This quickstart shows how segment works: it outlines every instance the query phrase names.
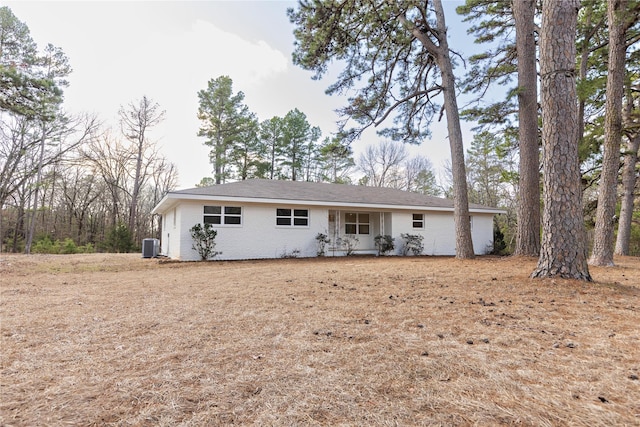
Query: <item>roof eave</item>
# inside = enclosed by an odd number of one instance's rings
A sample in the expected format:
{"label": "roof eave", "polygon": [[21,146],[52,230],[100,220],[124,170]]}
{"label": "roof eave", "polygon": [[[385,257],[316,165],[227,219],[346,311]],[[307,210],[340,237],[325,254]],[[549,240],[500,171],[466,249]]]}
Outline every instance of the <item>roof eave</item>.
{"label": "roof eave", "polygon": [[151,215],[158,214],[162,214],[171,208],[181,197],[175,197],[178,196],[174,193],[167,193],[158,203],[151,211]]}
{"label": "roof eave", "polygon": [[[278,198],[259,198],[251,197],[221,196],[203,195],[168,193],[158,204],[152,211],[152,214],[165,212],[180,200],[189,200],[229,202],[240,203],[277,204],[294,204],[304,206],[340,207],[351,208],[381,209],[392,210],[424,210],[446,212],[453,212],[453,207],[439,207],[423,205],[407,205],[391,204],[369,203],[343,202],[290,199]],[[506,213],[506,211],[498,209],[487,209],[469,208],[470,213],[487,214],[497,214]]]}

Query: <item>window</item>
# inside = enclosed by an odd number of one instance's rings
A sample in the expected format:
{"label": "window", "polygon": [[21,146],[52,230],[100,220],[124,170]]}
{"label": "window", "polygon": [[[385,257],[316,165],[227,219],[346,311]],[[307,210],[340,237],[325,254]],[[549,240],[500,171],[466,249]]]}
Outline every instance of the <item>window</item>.
{"label": "window", "polygon": [[241,225],[242,211],[242,207],[222,206],[204,206],[204,215],[203,222],[216,225]]}
{"label": "window", "polygon": [[470,230],[473,230],[473,216],[470,216],[469,218],[470,226]]}
{"label": "window", "polygon": [[278,208],[276,211],[276,226],[290,226],[307,227],[309,224],[309,215],[307,209],[289,209]]}
{"label": "window", "polygon": [[424,227],[424,214],[418,214],[414,213],[412,216],[412,225],[414,229],[423,229]]}
{"label": "window", "polygon": [[345,234],[370,234],[369,214],[361,213],[345,213]]}

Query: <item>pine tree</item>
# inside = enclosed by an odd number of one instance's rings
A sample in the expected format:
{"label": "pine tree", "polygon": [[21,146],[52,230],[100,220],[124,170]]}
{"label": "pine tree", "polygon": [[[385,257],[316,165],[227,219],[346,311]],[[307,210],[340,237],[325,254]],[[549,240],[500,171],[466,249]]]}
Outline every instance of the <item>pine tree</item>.
{"label": "pine tree", "polygon": [[243,104],[244,96],[243,91],[233,95],[232,80],[229,76],[222,76],[208,81],[207,88],[198,92],[199,103],[198,116],[202,123],[198,135],[206,138],[205,145],[211,147],[210,156],[210,161],[213,165],[213,171],[216,184],[224,183],[231,173],[230,166],[230,157],[236,143],[241,142],[242,134],[242,125],[251,115],[247,106]]}
{"label": "pine tree", "polygon": [[456,256],[460,258],[474,258],[474,253],[471,235],[462,134],[456,95],[456,87],[447,36],[447,29],[442,1],[422,2],[411,1],[374,3],[358,0],[349,0],[338,3],[327,0],[310,3],[301,2],[297,10],[288,9],[289,18],[295,26],[294,34],[296,39],[293,57],[294,63],[317,74],[313,78],[321,78],[326,72],[330,63],[337,61],[344,62],[344,69],[326,91],[330,94],[341,94],[353,90],[347,106],[340,110],[344,118],[340,128],[343,137],[349,141],[356,139],[369,127],[391,122],[391,126],[378,132],[382,136],[407,142],[420,142],[429,133],[429,123],[442,109],[433,102],[435,95],[442,95],[452,158],[455,232],[456,236]]}
{"label": "pine tree", "polygon": [[578,119],[575,69],[577,12],[579,8],[579,0],[558,0],[543,3],[540,54],[541,81],[543,160],[543,228],[540,258],[532,276],[538,278],[556,276],[591,281],[586,258],[586,236],[582,211],[582,196],[578,155]]}

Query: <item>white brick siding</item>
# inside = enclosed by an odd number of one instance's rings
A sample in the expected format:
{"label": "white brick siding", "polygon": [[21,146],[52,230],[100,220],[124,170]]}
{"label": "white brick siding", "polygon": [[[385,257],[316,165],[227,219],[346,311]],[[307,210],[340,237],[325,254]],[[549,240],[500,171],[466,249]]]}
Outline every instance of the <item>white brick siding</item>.
{"label": "white brick siding", "polygon": [[[188,230],[197,223],[203,224],[203,210],[205,205],[241,206],[242,210],[242,225],[218,225],[214,226],[218,233],[216,239],[216,251],[223,252],[215,258],[220,260],[237,259],[278,258],[292,255],[296,250],[299,257],[309,257],[316,256],[317,247],[315,237],[320,232],[326,233],[328,213],[326,209],[292,205],[245,204],[202,202],[184,202],[180,205],[179,224],[183,231],[179,243],[179,253],[166,255],[184,260],[194,260],[199,259],[197,252],[192,249],[192,240]],[[307,209],[309,213],[309,223],[308,227],[298,226],[276,226],[276,212],[277,208]]]}

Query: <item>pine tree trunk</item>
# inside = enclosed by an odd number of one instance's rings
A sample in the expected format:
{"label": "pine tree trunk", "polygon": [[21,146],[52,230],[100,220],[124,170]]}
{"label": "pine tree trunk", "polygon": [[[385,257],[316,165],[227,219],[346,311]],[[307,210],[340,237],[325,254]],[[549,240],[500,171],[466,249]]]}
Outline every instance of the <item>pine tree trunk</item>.
{"label": "pine tree trunk", "polygon": [[615,255],[629,255],[630,245],[632,217],[634,210],[634,206],[636,179],[636,167],[638,160],[640,145],[640,132],[633,139],[629,141],[624,159],[622,184],[623,186],[623,191],[617,237],[616,241],[615,250]]}
{"label": "pine tree trunk", "polygon": [[276,157],[275,150],[276,144],[274,140],[272,147],[271,145],[270,162],[270,179],[272,180],[274,179],[275,167],[275,161]]}
{"label": "pine tree trunk", "polygon": [[539,166],[538,120],[537,85],[535,30],[534,20],[536,4],[535,0],[513,0],[513,13],[516,25],[516,44],[518,61],[518,81],[519,127],[519,152],[520,156],[519,171],[519,196],[517,210],[517,235],[515,251],[515,255],[526,256],[538,256],[540,252],[540,189]]}
{"label": "pine tree trunk", "polygon": [[[223,161],[224,143],[222,139],[223,137],[221,131],[218,129],[216,133],[216,137],[214,141],[214,147],[210,155],[210,161],[212,160],[214,164],[214,168],[215,184],[218,185],[224,183],[223,174]],[[219,121],[223,120],[220,117]]]}
{"label": "pine tree trunk", "polygon": [[578,153],[577,95],[576,90],[575,67],[577,13],[580,4],[579,0],[554,0],[543,3],[540,50],[543,158],[543,199],[542,244],[538,264],[531,276],[537,278],[552,277],[556,276],[591,281],[587,263]]}
{"label": "pine tree trunk", "polygon": [[618,174],[620,163],[620,146],[622,134],[622,104],[624,85],[626,48],[624,18],[622,14],[626,9],[626,0],[609,0],[608,5],[609,40],[609,49],[608,71],[606,88],[605,121],[602,170],[600,179],[593,250],[589,263],[593,265],[606,266],[613,266],[614,235]]}
{"label": "pine tree trunk", "polygon": [[472,242],[469,209],[467,182],[462,133],[460,125],[459,113],[455,91],[455,83],[448,45],[446,28],[441,0],[434,0],[434,6],[436,13],[438,36],[440,44],[437,59],[442,78],[444,102],[451,153],[453,180],[454,214],[456,241],[456,258],[465,259],[471,259],[475,256]]}

